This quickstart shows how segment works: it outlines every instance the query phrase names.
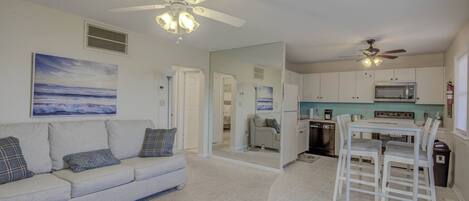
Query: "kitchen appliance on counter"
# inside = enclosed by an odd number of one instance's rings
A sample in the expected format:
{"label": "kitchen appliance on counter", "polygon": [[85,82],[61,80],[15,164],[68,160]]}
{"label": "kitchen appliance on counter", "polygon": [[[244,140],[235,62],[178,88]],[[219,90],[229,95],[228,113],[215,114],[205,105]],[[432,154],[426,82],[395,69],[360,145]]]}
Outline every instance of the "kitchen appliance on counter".
{"label": "kitchen appliance on counter", "polygon": [[[384,122],[402,122],[415,123],[415,113],[413,112],[388,111],[387,111],[375,111],[374,114],[374,119],[377,120],[381,120]],[[384,135],[372,134],[372,138],[381,140],[385,142],[390,141],[394,141],[411,142],[412,140],[404,136],[392,135]],[[383,145],[385,144],[384,142]]]}
{"label": "kitchen appliance on counter", "polygon": [[307,153],[327,156],[334,156],[335,152],[335,123],[326,122],[322,121],[311,121],[310,124],[309,148]]}
{"label": "kitchen appliance on counter", "polygon": [[363,115],[359,114],[352,114],[351,117],[352,122],[355,122],[361,120],[363,117]]}
{"label": "kitchen appliance on counter", "polygon": [[333,110],[331,109],[325,109],[324,114],[324,119],[327,120],[332,120],[332,114]]}
{"label": "kitchen appliance on counter", "polygon": [[379,102],[416,102],[416,83],[414,82],[379,82],[375,83],[375,94],[374,101]]}
{"label": "kitchen appliance on counter", "polygon": [[310,108],[309,113],[309,118],[312,119],[320,119],[319,112],[318,108]]}

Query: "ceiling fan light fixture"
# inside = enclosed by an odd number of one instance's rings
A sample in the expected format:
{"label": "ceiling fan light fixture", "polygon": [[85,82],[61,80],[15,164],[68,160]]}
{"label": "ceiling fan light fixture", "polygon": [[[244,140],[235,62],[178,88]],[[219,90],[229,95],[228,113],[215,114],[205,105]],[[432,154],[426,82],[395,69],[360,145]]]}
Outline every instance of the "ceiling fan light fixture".
{"label": "ceiling fan light fixture", "polygon": [[174,17],[168,12],[166,12],[160,15],[155,18],[156,22],[165,30],[167,31],[170,30],[174,23]]}
{"label": "ceiling fan light fixture", "polygon": [[186,12],[180,12],[179,15],[178,22],[179,20],[179,25],[186,33],[190,33],[197,29],[199,26],[200,25],[190,13]]}
{"label": "ceiling fan light fixture", "polygon": [[381,59],[382,58],[376,57],[373,59],[373,63],[377,66],[381,65],[383,62],[383,60]]}
{"label": "ceiling fan light fixture", "polygon": [[371,67],[373,63],[373,62],[370,58],[366,58],[361,61],[362,65],[366,67],[367,68]]}

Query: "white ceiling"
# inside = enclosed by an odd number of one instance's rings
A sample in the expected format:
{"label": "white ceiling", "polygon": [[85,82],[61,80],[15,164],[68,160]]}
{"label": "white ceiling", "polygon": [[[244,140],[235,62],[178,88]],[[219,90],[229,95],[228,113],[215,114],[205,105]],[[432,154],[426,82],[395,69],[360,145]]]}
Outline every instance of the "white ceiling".
{"label": "white ceiling", "polygon": [[[359,43],[367,38],[373,37],[379,40],[377,46],[383,50],[399,48],[406,48],[409,54],[431,53],[445,51],[452,39],[462,26],[469,18],[469,0],[293,0],[208,0],[201,5],[211,8],[245,19],[247,23],[242,28],[236,28],[207,19],[196,17],[201,25],[197,31],[185,37],[184,44],[211,51],[281,41],[285,41],[287,45],[287,60],[292,63],[306,63],[339,59],[345,56],[358,54],[358,50],[365,47]],[[120,7],[159,3],[163,0],[28,0],[62,10],[138,32],[153,35],[175,41],[175,37],[162,31],[154,21],[154,17],[162,11],[147,11],[128,13],[110,13],[108,9]]]}

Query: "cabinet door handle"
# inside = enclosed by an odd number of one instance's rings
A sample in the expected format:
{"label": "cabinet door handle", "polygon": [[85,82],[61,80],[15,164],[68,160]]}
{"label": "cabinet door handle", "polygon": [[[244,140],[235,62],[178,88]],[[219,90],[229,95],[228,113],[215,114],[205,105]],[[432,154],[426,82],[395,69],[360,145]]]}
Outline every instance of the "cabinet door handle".
{"label": "cabinet door handle", "polygon": [[356,98],[359,99],[359,97]]}
{"label": "cabinet door handle", "polygon": [[394,80],[392,77],[390,80]]}
{"label": "cabinet door handle", "polygon": [[395,78],[395,80],[398,80],[398,78]]}

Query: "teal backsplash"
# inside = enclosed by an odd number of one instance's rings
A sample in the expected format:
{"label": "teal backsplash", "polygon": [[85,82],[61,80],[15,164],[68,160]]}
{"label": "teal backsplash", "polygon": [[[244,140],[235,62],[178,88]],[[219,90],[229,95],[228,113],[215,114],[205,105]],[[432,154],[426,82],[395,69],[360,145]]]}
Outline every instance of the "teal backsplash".
{"label": "teal backsplash", "polygon": [[415,112],[415,121],[422,121],[424,118],[424,113],[427,112],[430,116],[434,116],[438,111],[442,116],[444,105],[419,105],[411,103],[375,103],[369,104],[347,103],[323,103],[301,102],[300,105],[300,112],[301,116],[309,116],[309,108],[318,108],[320,116],[323,116],[325,109],[333,109],[333,116],[344,114],[362,114],[366,118],[373,118],[374,114],[374,111],[396,111]]}

